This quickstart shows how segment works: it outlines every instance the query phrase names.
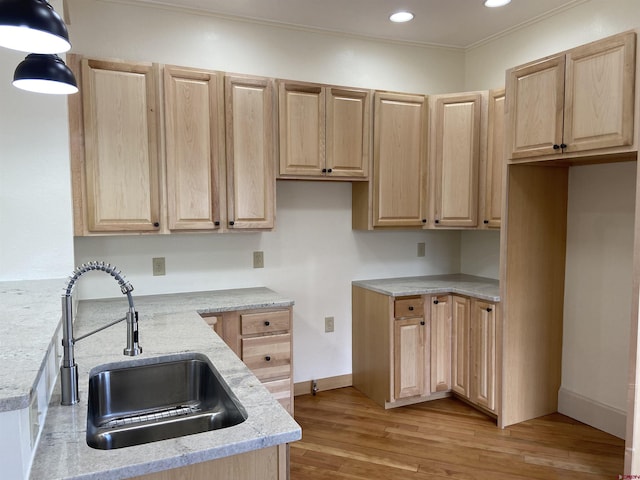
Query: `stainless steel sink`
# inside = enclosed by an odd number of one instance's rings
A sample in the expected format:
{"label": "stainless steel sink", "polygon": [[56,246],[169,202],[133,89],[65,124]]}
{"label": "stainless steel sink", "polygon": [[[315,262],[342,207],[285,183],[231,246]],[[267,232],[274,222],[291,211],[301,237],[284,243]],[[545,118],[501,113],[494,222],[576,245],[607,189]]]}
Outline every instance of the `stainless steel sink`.
{"label": "stainless steel sink", "polygon": [[143,364],[137,362],[132,366],[120,366],[112,368],[108,365],[95,369],[89,379],[88,409],[86,442],[89,446],[98,449],[114,449],[230,427],[242,423],[247,417],[246,411],[206,356],[195,352],[178,356],[160,357],[146,360]]}

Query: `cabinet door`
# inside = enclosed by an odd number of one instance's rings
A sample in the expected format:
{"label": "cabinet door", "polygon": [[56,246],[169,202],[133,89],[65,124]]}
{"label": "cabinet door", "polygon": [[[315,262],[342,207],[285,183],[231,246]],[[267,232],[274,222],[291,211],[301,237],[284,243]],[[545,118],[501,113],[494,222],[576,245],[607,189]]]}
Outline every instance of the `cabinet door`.
{"label": "cabinet door", "polygon": [[477,226],[478,206],[478,180],[480,157],[480,134],[483,106],[483,96],[480,92],[432,97],[430,101],[435,106],[432,118],[432,136],[431,141],[434,152],[435,181],[434,224],[440,226],[473,227]]}
{"label": "cabinet door", "polygon": [[504,154],[505,116],[505,89],[499,89],[489,91],[488,118],[487,153],[484,174],[484,188],[481,196],[483,208],[483,226],[490,228],[500,228],[502,212],[503,169],[506,159]]}
{"label": "cabinet door", "polygon": [[571,50],[567,55],[566,66],[564,134],[565,152],[572,152],[619,146],[631,145],[633,141],[635,56],[636,34],[632,32],[618,35]]}
{"label": "cabinet door", "polygon": [[469,397],[469,368],[470,364],[469,353],[469,328],[470,310],[469,299],[452,295],[452,336],[451,340],[452,350],[451,387],[453,391],[465,397]]}
{"label": "cabinet door", "polygon": [[417,396],[425,394],[425,372],[426,368],[425,359],[426,329],[424,317],[394,319],[394,395],[395,399]]}
{"label": "cabinet door", "polygon": [[371,92],[367,90],[344,89],[336,87],[326,87],[326,167],[328,175],[334,177],[349,177],[368,178],[370,151],[371,105]]}
{"label": "cabinet door", "polygon": [[169,230],[217,229],[220,224],[220,207],[219,168],[224,159],[224,117],[223,74],[175,67],[164,66],[165,113],[166,123],[165,136],[166,140],[167,194]]}
{"label": "cabinet door", "polygon": [[228,226],[234,229],[270,229],[274,227],[275,213],[275,145],[274,88],[272,80],[264,78],[233,76],[226,76],[225,82],[226,134],[227,164],[227,192]]}
{"label": "cabinet door", "polygon": [[565,55],[560,55],[548,59],[511,70],[507,72],[507,107],[509,114],[509,136],[508,145],[510,158],[519,159],[559,153],[554,147],[562,144],[563,128],[564,89]]}
{"label": "cabinet door", "polygon": [[325,90],[319,85],[299,83],[281,82],[279,86],[279,123],[280,145],[280,175],[322,176],[325,168]]}
{"label": "cabinet door", "polygon": [[157,73],[154,66],[82,59],[82,88],[84,117],[87,230],[91,232],[155,231],[159,228],[160,211],[158,140]]}
{"label": "cabinet door", "polygon": [[472,377],[471,400],[477,404],[495,412],[496,406],[496,305],[474,299],[472,309],[471,329],[472,347]]}
{"label": "cabinet door", "polygon": [[452,321],[451,296],[444,295],[432,297],[431,302],[430,314],[431,330],[431,392],[447,391],[451,389],[451,333]]}
{"label": "cabinet door", "polygon": [[427,112],[426,97],[418,95],[410,95],[375,92],[374,127],[374,159],[373,226],[421,226],[426,219],[425,212],[426,178],[426,138]]}

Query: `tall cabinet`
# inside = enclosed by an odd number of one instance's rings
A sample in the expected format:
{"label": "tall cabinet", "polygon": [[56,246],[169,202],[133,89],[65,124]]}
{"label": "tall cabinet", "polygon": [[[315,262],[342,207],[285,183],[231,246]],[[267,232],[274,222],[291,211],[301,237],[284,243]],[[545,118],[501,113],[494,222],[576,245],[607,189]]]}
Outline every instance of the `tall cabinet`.
{"label": "tall cabinet", "polygon": [[[499,350],[503,370],[499,411],[500,425],[505,426],[557,411],[561,378],[569,172],[572,166],[621,161],[637,161],[640,102],[638,86],[637,32],[628,32],[598,41],[507,71],[506,108],[507,148],[508,161],[506,174],[507,204],[501,238],[501,296],[505,321],[498,324]],[[635,251],[631,308],[631,343],[626,445],[625,474],[640,473],[640,460],[635,452],[640,437],[636,423],[640,395],[636,388],[638,371],[638,305],[640,278],[640,203],[636,195]]]}

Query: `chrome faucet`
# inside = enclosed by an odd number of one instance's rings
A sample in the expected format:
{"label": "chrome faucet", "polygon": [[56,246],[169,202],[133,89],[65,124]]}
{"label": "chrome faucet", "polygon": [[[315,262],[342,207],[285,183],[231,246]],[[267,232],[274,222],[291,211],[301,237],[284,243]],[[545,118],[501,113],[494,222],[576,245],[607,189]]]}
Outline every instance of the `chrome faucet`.
{"label": "chrome faucet", "polygon": [[[62,405],[72,405],[78,403],[79,399],[78,386],[78,371],[74,356],[74,345],[78,341],[105,329],[122,321],[127,320],[127,342],[123,355],[134,356],[143,352],[138,342],[138,314],[135,310],[131,293],[133,286],[127,281],[116,267],[104,262],[89,262],[76,268],[70,277],[66,287],[65,292],[62,296],[63,357],[62,364],[60,368]],[[81,275],[92,270],[104,272],[112,276],[118,283],[123,294],[127,295],[129,309],[125,317],[121,318],[77,338],[73,337],[72,291],[75,284]]]}

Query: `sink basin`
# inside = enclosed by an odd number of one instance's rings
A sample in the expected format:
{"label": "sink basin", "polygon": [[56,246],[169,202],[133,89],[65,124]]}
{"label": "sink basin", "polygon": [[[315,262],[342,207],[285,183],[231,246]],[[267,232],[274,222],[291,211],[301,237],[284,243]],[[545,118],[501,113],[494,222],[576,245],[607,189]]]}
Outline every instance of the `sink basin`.
{"label": "sink basin", "polygon": [[106,365],[93,370],[89,380],[88,408],[86,441],[90,447],[106,450],[141,444],[229,427],[242,423],[247,417],[246,411],[206,356],[198,353],[191,353],[150,359],[128,366],[120,364]]}

